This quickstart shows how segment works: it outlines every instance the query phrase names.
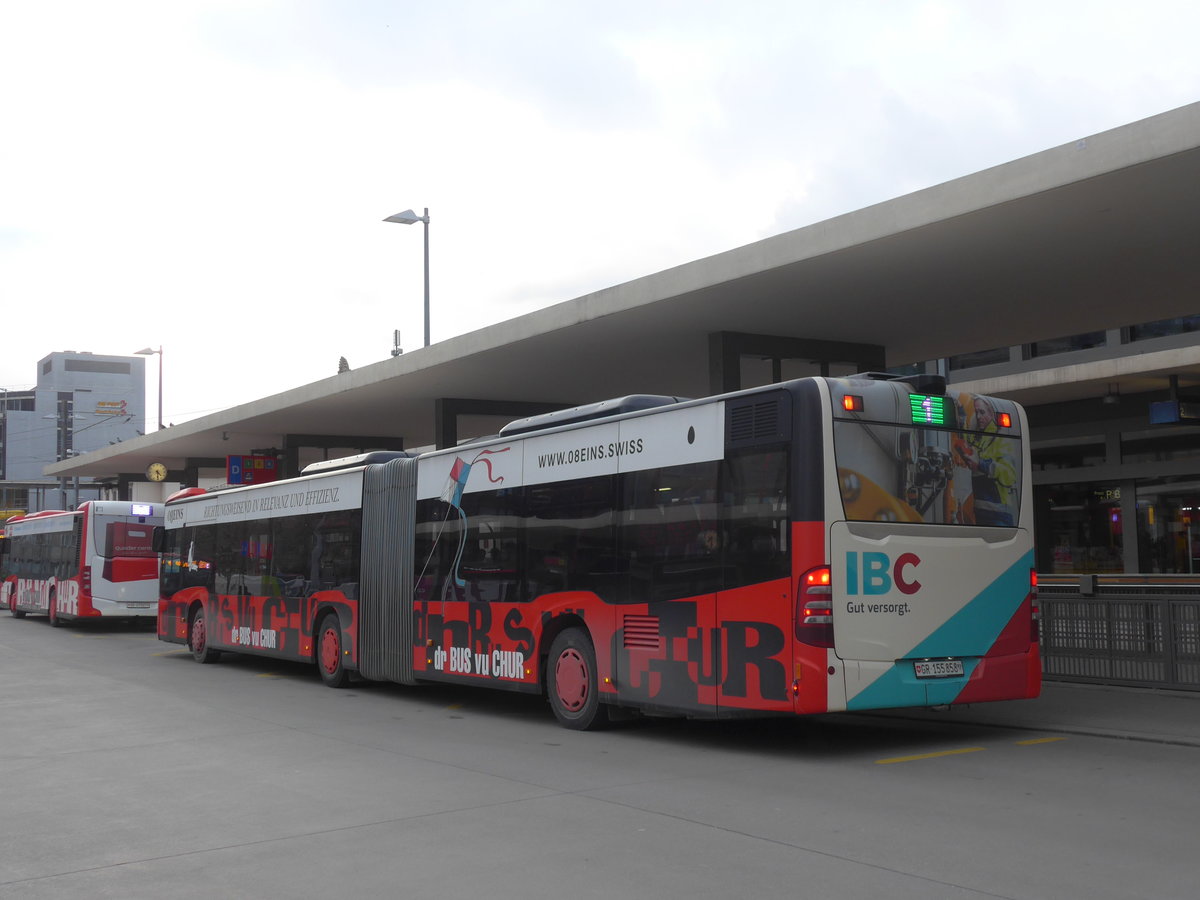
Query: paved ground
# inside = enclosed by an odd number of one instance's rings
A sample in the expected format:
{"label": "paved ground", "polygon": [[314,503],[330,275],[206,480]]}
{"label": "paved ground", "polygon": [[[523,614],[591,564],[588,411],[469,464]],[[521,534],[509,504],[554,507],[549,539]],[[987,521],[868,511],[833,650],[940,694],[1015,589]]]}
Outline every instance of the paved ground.
{"label": "paved ground", "polygon": [[0,617],[0,899],[414,897],[544,900],[726,900],[730,897],[925,900],[1193,898],[1196,894],[1194,778],[1200,744],[1200,695],[1049,682],[1041,699],[940,711],[907,711],[751,722],[640,721],[614,731],[584,734],[559,729],[543,702],[530,697],[464,689],[358,685],[342,692],[324,689],[312,669],[228,654],[215,666],[198,666],[181,646],[162,644],[144,630],[49,628],[44,621]]}
{"label": "paved ground", "polygon": [[1200,692],[1169,691],[1061,682],[1044,682],[1042,696],[1035,700],[982,704],[965,710],[941,711],[903,711],[894,714],[905,718],[927,720],[943,717],[994,726],[1041,730],[1062,734],[1092,735],[1200,747]]}

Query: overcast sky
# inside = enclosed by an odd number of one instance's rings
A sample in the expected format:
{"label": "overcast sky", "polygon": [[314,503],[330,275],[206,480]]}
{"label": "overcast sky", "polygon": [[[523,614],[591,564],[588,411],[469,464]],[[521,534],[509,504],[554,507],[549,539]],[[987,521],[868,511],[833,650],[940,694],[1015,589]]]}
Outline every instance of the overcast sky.
{"label": "overcast sky", "polygon": [[[176,423],[333,375],[342,356],[355,368],[387,358],[397,327],[407,351],[422,343],[422,226],[384,224],[382,218],[407,208],[430,209],[432,336],[434,342],[1200,100],[1200,4],[1193,2],[914,2],[761,2],[320,0],[0,0],[0,387],[31,387],[38,359],[57,349],[122,354],[162,344],[165,364],[164,418]],[[154,410],[155,359],[148,359],[147,407]]]}

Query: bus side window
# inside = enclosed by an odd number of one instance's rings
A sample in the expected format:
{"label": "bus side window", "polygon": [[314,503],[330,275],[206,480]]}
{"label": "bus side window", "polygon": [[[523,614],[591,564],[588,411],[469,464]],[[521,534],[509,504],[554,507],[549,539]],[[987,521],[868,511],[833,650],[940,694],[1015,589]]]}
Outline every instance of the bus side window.
{"label": "bus side window", "polygon": [[361,509],[323,515],[317,527],[309,560],[309,593],[319,590],[339,590],[349,598],[357,597],[359,574],[361,520]]}
{"label": "bus side window", "polygon": [[718,491],[718,462],[704,462],[636,472],[627,477],[620,552],[630,560],[630,598],[636,602],[677,599],[715,592],[724,587],[723,528],[719,518]]}
{"label": "bus side window", "polygon": [[521,490],[509,490],[470,493],[462,498],[462,508],[467,515],[467,532],[458,573],[465,595],[460,598],[475,602],[513,601],[517,599],[522,567],[521,551],[522,529]]}
{"label": "bus side window", "polygon": [[284,597],[305,597],[308,592],[311,549],[313,534],[318,528],[319,516],[312,514],[300,516],[279,518],[271,521],[274,552],[271,558],[271,574]]}
{"label": "bus side window", "polygon": [[531,486],[526,489],[524,531],[527,557],[525,599],[533,599],[543,594],[569,590],[593,590],[611,603],[623,595],[621,577],[623,570],[614,552],[612,527],[615,483],[613,476],[598,476]]}
{"label": "bus side window", "polygon": [[734,454],[725,461],[723,474],[724,516],[731,538],[727,561],[729,565],[727,587],[746,585],[790,576],[790,556],[788,544],[788,455],[784,449],[765,450],[755,449]]}
{"label": "bus side window", "polygon": [[418,602],[432,602],[441,599],[442,586],[450,576],[449,571],[450,562],[454,557],[461,530],[461,520],[448,503],[440,499],[418,500],[414,538],[414,567],[415,571],[414,600]]}

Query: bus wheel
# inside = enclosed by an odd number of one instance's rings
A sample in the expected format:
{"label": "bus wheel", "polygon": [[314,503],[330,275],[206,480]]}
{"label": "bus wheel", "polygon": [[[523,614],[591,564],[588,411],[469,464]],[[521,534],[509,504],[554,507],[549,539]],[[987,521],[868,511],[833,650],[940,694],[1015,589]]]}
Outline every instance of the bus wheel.
{"label": "bus wheel", "polygon": [[25,617],[26,611],[17,608],[15,589],[10,595],[8,603],[11,615],[15,618],[21,619]]}
{"label": "bus wheel", "polygon": [[49,597],[48,616],[50,626],[56,628],[61,626],[62,622],[57,613],[56,595],[53,591]]}
{"label": "bus wheel", "polygon": [[343,665],[342,635],[338,617],[331,613],[323,617],[317,630],[316,651],[316,659],[318,670],[323,681],[328,686],[334,688],[345,688],[349,682],[350,675]]}
{"label": "bus wheel", "polygon": [[208,643],[207,634],[206,619],[202,609],[198,608],[189,619],[188,640],[188,645],[195,660],[202,664],[208,664],[216,662],[220,656],[220,652],[211,648]]}
{"label": "bus wheel", "polygon": [[607,707],[600,703],[594,645],[586,631],[572,627],[559,634],[552,643],[546,669],[546,687],[550,705],[560,724],[573,730],[586,730],[603,727],[608,721]]}

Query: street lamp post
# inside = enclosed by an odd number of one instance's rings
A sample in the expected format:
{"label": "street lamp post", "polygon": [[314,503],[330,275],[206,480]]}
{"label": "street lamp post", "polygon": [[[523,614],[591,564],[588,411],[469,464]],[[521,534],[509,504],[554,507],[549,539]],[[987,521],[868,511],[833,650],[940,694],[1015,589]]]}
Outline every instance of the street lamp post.
{"label": "street lamp post", "polygon": [[156,350],[149,347],[135,352],[138,355],[159,355],[158,378],[158,392],[157,397],[158,405],[158,429],[162,431],[163,425],[163,366],[162,345]]}
{"label": "street lamp post", "polygon": [[409,209],[386,218],[382,221],[410,225],[421,221],[424,226],[424,346],[428,347],[430,343],[430,291],[429,262],[429,209],[424,207],[424,215],[418,217],[413,210]]}

